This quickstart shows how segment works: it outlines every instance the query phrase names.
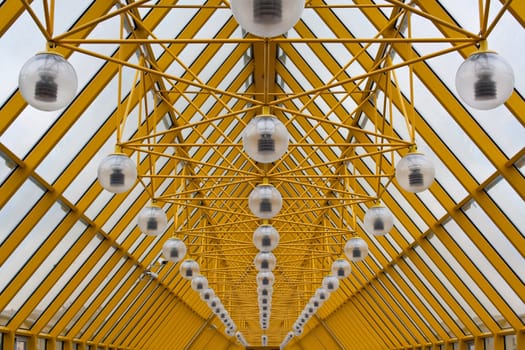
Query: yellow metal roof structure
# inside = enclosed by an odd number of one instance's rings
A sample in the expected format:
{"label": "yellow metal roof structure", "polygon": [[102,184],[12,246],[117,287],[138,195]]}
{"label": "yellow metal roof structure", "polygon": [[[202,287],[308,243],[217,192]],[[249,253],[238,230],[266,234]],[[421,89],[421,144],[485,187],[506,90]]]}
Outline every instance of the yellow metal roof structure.
{"label": "yellow metal roof structure", "polygon": [[[291,350],[314,349],[525,349],[525,140],[525,0],[353,0],[307,0],[300,20],[284,35],[262,39],[243,30],[232,15],[229,0],[134,0],[118,1],[96,0],[60,1],[0,0],[0,71],[0,349],[44,350],[239,349],[246,347],[225,332],[225,326],[179,272],[179,264],[165,261],[161,251],[166,238],[176,237],[186,242],[187,257],[195,260],[251,349],[261,347],[261,336],[267,335],[269,349],[278,349],[337,258],[346,259],[344,248],[348,239],[358,236],[368,242],[369,254],[363,261],[351,262],[352,272],[285,348]],[[485,41],[512,65],[516,79],[514,91],[505,104],[490,111],[475,110],[460,101],[454,83],[457,67]],[[73,102],[58,111],[45,113],[28,105],[18,90],[18,73],[24,63],[46,47],[63,55],[77,71],[79,87]],[[250,119],[269,112],[286,125],[290,140],[286,153],[274,163],[260,164],[245,153],[241,137]],[[262,224],[271,224],[279,233],[269,329],[260,329],[253,233]],[[427,191],[414,194],[402,190],[394,176],[395,165],[414,145],[431,159],[436,169],[435,181]],[[138,163],[138,181],[130,191],[113,195],[97,182],[97,164],[117,148]],[[282,210],[272,219],[258,219],[248,208],[248,195],[262,183],[271,183],[283,196]],[[380,200],[394,215],[394,227],[386,236],[372,236],[363,229],[364,212]],[[140,210],[153,201],[168,215],[168,228],[159,236],[144,235],[135,223]]]}

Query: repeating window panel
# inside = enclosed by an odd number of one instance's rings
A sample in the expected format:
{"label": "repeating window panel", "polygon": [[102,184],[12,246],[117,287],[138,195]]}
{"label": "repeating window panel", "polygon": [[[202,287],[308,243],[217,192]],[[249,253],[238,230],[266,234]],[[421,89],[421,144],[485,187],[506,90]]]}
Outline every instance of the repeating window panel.
{"label": "repeating window panel", "polygon": [[11,234],[15,228],[26,216],[41,197],[45,194],[45,190],[39,185],[37,181],[32,178],[28,178],[16,192],[0,210],[0,216],[2,219],[2,225],[0,225],[0,242],[3,243]]}
{"label": "repeating window panel", "polygon": [[[475,264],[480,273],[488,279],[490,283],[502,296],[506,303],[510,305],[517,315],[525,314],[525,307],[523,303],[523,297],[516,294],[500,274],[497,269],[474,244],[472,241],[455,221],[449,220],[444,226],[471,261],[475,261]],[[523,271],[525,264],[521,256],[502,236],[497,229],[488,224],[489,220],[482,221],[486,214],[479,211],[475,203],[471,203],[468,207],[463,209],[475,219],[474,223],[478,224],[483,231],[484,238],[495,244],[500,255],[505,256],[507,260],[514,261],[514,265],[519,268],[519,271]],[[481,288],[476,285],[475,281],[477,278],[471,275],[463,277],[463,281],[468,285],[470,290],[474,293],[483,306],[502,327],[509,327],[505,323],[501,313]],[[495,241],[503,242],[501,244]]]}
{"label": "repeating window panel", "polygon": [[[484,189],[492,199],[504,213],[512,222],[518,231],[521,233],[522,237],[525,236],[525,217],[522,212],[525,212],[525,204],[522,199],[512,188],[504,178],[499,177],[490,184]],[[504,242],[498,242],[501,244],[506,244],[505,239]],[[509,264],[516,263],[509,260]],[[516,273],[521,270],[515,269]]]}

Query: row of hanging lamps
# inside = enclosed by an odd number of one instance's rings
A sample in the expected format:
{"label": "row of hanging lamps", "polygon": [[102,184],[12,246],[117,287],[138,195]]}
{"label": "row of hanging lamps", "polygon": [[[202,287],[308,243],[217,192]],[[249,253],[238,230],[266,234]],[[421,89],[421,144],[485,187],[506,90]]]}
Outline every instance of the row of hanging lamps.
{"label": "row of hanging lamps", "polygon": [[230,3],[232,12],[234,17],[244,30],[257,36],[264,37],[275,37],[283,34],[290,30],[298,21],[303,13],[305,4],[304,0],[231,0]]}
{"label": "row of hanging lamps", "polygon": [[493,51],[489,51],[486,40],[480,41],[480,48],[466,59],[457,70],[455,82],[457,91],[462,100],[471,107],[482,110],[487,110],[495,108],[504,103],[511,95],[514,89],[514,74],[511,65],[502,57]]}
{"label": "row of hanging lamps", "polygon": [[294,336],[294,335],[293,331],[289,331],[283,340],[280,345],[280,350],[283,350],[293,338]]}
{"label": "row of hanging lamps", "polygon": [[350,263],[344,259],[337,259],[332,263],[331,270],[331,274],[324,277],[321,283],[321,287],[317,288],[315,292],[292,326],[292,334],[295,336],[299,336],[303,333],[304,326],[323,304],[329,298],[330,294],[334,292],[339,288],[340,284],[339,280],[346,278],[350,275],[351,269]]}
{"label": "row of hanging lamps", "polygon": [[186,260],[181,264],[180,271],[183,278],[191,281],[191,288],[195,291],[199,293],[201,299],[206,302],[211,311],[218,317],[225,327],[225,333],[229,336],[233,336],[237,328],[234,322],[220,299],[215,293],[213,289],[209,287],[208,281],[206,277],[200,274],[200,268],[198,268],[198,264],[193,260]]}
{"label": "row of hanging lamps", "polygon": [[243,335],[240,331],[237,331],[235,334],[236,339],[237,339],[242,346],[247,347],[249,346],[248,342],[246,340]]}

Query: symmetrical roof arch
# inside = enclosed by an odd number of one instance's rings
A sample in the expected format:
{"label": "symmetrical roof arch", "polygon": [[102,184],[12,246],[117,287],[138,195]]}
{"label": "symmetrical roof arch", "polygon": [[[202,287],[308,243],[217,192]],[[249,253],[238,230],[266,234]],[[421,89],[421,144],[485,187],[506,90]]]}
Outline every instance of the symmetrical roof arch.
{"label": "symmetrical roof arch", "polygon": [[[24,343],[28,348],[91,349],[234,349],[243,347],[179,272],[180,263],[166,262],[161,247],[170,236],[185,242],[188,258],[194,259],[250,347],[260,346],[263,334],[272,348],[279,347],[337,259],[345,258],[345,242],[358,235],[368,243],[369,253],[365,260],[351,263],[352,272],[286,347],[292,349],[510,349],[524,347],[524,140],[525,103],[524,98],[525,4],[521,1],[398,1],[307,1],[300,21],[284,35],[262,39],[241,29],[226,0],[149,1],[82,1],[70,2],[8,0],[0,1],[0,43],[3,80],[0,92],[0,328],[2,349],[11,349]],[[456,92],[455,77],[460,64],[486,42],[512,65],[516,88],[505,104],[487,112],[468,107]],[[79,81],[77,95],[65,108],[46,113],[27,105],[18,88],[18,73],[26,60],[46,49],[60,53],[74,66]],[[269,329],[260,329],[253,231],[270,222],[280,233]],[[249,157],[241,141],[247,125],[257,115],[271,113],[285,125],[291,139],[285,154],[274,162],[262,164]],[[435,164],[436,180],[428,190],[414,194],[403,190],[394,175],[397,162],[415,146]],[[137,164],[138,182],[126,193],[114,194],[103,189],[97,180],[97,168],[102,159],[115,150],[127,154]],[[281,212],[270,220],[260,220],[248,209],[248,196],[257,185],[271,183],[284,197]],[[374,236],[364,230],[364,214],[377,202],[391,209],[395,227],[385,236]],[[167,214],[168,226],[160,236],[147,236],[137,226],[138,212],[153,201]]]}

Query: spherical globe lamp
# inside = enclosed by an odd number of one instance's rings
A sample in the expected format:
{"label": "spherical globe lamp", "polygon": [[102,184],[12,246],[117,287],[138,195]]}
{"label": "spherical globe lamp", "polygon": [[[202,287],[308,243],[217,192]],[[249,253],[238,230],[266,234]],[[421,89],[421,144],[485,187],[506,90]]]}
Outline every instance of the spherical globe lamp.
{"label": "spherical globe lamp", "polygon": [[258,300],[259,305],[270,305],[271,303],[271,298],[268,296],[260,296],[259,295]]}
{"label": "spherical globe lamp", "polygon": [[195,276],[191,281],[191,288],[195,291],[199,292],[199,293],[207,289],[208,287],[208,280],[203,276]]}
{"label": "spherical globe lamp", "polygon": [[366,242],[362,238],[358,237],[353,237],[347,241],[344,248],[345,254],[349,260],[354,262],[358,262],[366,258],[368,254],[368,246]]}
{"label": "spherical globe lamp", "polygon": [[326,288],[322,287],[321,287],[316,290],[315,295],[319,300],[320,302],[324,302],[325,301],[329,298],[330,294],[330,293]]}
{"label": "spherical globe lamp", "polygon": [[270,225],[260,225],[255,231],[253,237],[253,242],[255,246],[259,251],[264,252],[270,252],[275,249],[278,245],[280,238],[278,231],[274,227]]}
{"label": "spherical globe lamp", "polygon": [[303,328],[301,327],[296,327],[298,328],[294,328],[293,333],[294,331],[294,335],[298,337],[298,336],[302,335],[303,331]]}
{"label": "spherical globe lamp", "polygon": [[433,183],[435,175],[434,167],[432,163],[424,154],[416,152],[410,152],[403,157],[397,164],[395,168],[395,177],[400,186],[406,191],[414,193],[420,192],[426,190]]}
{"label": "spherical globe lamp", "polygon": [[273,287],[270,285],[266,285],[268,286],[261,286],[257,288],[258,297],[259,296],[271,296],[273,292]]}
{"label": "spherical globe lamp", "polygon": [[237,326],[232,322],[234,321],[232,321],[230,326],[227,327],[235,332],[237,330]]}
{"label": "spherical globe lamp", "polygon": [[224,312],[224,307],[221,302],[221,304],[218,305],[211,309],[214,314],[218,316],[223,312]]}
{"label": "spherical globe lamp", "polygon": [[242,139],[245,152],[254,160],[261,163],[270,163],[279,159],[286,151],[288,147],[289,137],[288,131],[282,122],[272,115],[259,115],[251,120],[246,127],[243,133]]}
{"label": "spherical globe lamp", "polygon": [[508,62],[495,52],[487,51],[478,51],[472,55],[460,65],[456,74],[456,89],[462,100],[471,107],[482,110],[487,110],[492,109],[504,103],[512,94],[514,87],[514,74],[512,68]]}
{"label": "spherical globe lamp", "polygon": [[364,227],[367,232],[374,235],[381,236],[386,234],[392,229],[393,225],[393,216],[390,210],[384,206],[379,204],[371,207],[366,211],[364,218]]}
{"label": "spherical globe lamp", "polygon": [[122,153],[113,153],[103,159],[98,168],[97,177],[99,182],[103,188],[110,192],[117,193],[121,193],[129,190],[135,183],[137,179],[137,171],[135,163],[126,155]]}
{"label": "spherical globe lamp", "polygon": [[273,286],[275,279],[275,275],[271,272],[259,272],[256,277],[257,285],[261,287],[269,286]]}
{"label": "spherical globe lamp", "polygon": [[200,268],[197,262],[193,260],[189,259],[187,259],[182,262],[180,266],[180,273],[182,277],[188,280],[191,280],[199,275],[200,271]]}
{"label": "spherical globe lamp", "polygon": [[311,303],[314,307],[319,308],[323,303],[324,302],[320,301],[318,297],[314,295],[314,296],[311,297],[309,303]]}
{"label": "spherical globe lamp", "polygon": [[169,261],[176,263],[182,259],[183,259],[186,254],[187,250],[185,245],[183,241],[179,239],[174,238],[170,238],[164,242],[162,249],[163,256]]}
{"label": "spherical globe lamp", "polygon": [[273,271],[276,265],[276,258],[274,254],[270,252],[259,252],[256,256],[254,260],[254,264],[257,270],[260,271],[264,272]]}
{"label": "spherical globe lamp", "polygon": [[141,230],[144,234],[152,236],[156,236],[162,233],[166,229],[168,221],[167,217],[162,208],[156,205],[150,205],[145,207],[139,212],[137,220],[137,224]]}
{"label": "spherical globe lamp", "polygon": [[319,308],[312,303],[310,302],[306,305],[305,309],[308,313],[313,314],[316,312],[317,312],[318,309]]}
{"label": "spherical globe lamp", "polygon": [[208,301],[208,305],[212,310],[222,305],[222,303],[219,297],[215,296]]}
{"label": "spherical globe lamp", "polygon": [[305,0],[231,0],[230,2],[233,15],[242,28],[248,32],[261,37],[273,37],[281,35],[287,32],[297,23],[301,16],[304,9]]}
{"label": "spherical globe lamp", "polygon": [[226,334],[231,337],[232,336],[236,333],[235,332],[234,330],[230,328],[226,328],[225,331]]}
{"label": "spherical globe lamp", "polygon": [[331,275],[333,276],[327,276],[323,278],[322,282],[322,286],[330,293],[336,291],[339,287],[339,279],[335,276]]}
{"label": "spherical globe lamp", "polygon": [[215,297],[215,294],[213,290],[214,289],[208,288],[203,289],[200,293],[200,296],[203,301],[208,302],[214,297]]}
{"label": "spherical globe lamp", "polygon": [[343,259],[336,259],[332,264],[331,271],[333,276],[337,277],[338,279],[342,279],[346,278],[350,275],[351,271],[351,266],[350,264],[347,260]]}
{"label": "spherical globe lamp", "polygon": [[248,201],[249,208],[252,213],[259,218],[264,219],[268,219],[272,218],[281,210],[282,206],[282,197],[280,193],[273,185],[267,184],[257,185],[252,191],[249,196]]}
{"label": "spherical globe lamp", "polygon": [[223,323],[227,321],[229,316],[227,311],[224,308],[218,315],[219,318]]}
{"label": "spherical globe lamp", "polygon": [[19,73],[19,84],[20,92],[27,103],[37,109],[45,111],[53,111],[61,109],[71,102],[75,95],[77,90],[77,75],[72,65],[62,56],[55,52],[43,52],[36,55],[26,62]]}
{"label": "spherical globe lamp", "polygon": [[261,338],[261,344],[263,347],[267,347],[268,343],[268,336],[266,335],[262,335]]}

